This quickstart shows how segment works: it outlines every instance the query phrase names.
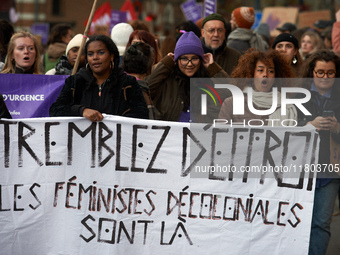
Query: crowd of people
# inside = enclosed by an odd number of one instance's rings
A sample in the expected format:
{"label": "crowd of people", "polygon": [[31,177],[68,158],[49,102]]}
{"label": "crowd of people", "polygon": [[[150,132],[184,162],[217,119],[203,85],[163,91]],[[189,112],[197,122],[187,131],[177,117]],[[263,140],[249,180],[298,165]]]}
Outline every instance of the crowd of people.
{"label": "crowd of people", "polygon": [[[262,120],[266,126],[270,119],[288,119],[301,126],[312,124],[320,134],[319,164],[330,164],[330,139],[340,143],[340,85],[337,79],[340,75],[340,10],[336,14],[336,22],[322,32],[309,28],[297,29],[293,23],[287,23],[277,29],[281,33],[275,38],[270,38],[269,28],[267,24],[261,24],[254,32],[251,28],[255,20],[254,8],[249,7],[239,7],[233,11],[229,23],[222,15],[215,13],[211,14],[195,24],[190,21],[178,24],[175,37],[168,37],[161,41],[144,26],[137,24],[120,23],[112,28],[111,37],[103,35],[94,35],[87,39],[84,49],[80,49],[83,35],[79,34],[73,37],[72,27],[66,24],[59,24],[52,28],[46,51],[40,54],[41,48],[35,36],[28,32],[21,31],[15,33],[11,25],[2,20],[1,27],[4,40],[0,42],[1,66],[1,73],[30,74],[69,75],[57,99],[50,107],[50,116],[82,116],[94,122],[103,120],[103,113],[108,114],[136,118],[183,122],[201,122],[205,123],[217,118],[240,122],[251,119]],[[330,226],[334,205],[340,186],[340,179],[326,172],[325,176],[318,175],[316,184],[309,254],[326,254],[328,244],[330,237]],[[245,94],[245,115],[233,115],[233,98],[229,90],[218,91],[223,103],[222,107],[208,102],[208,118],[197,114],[193,108],[192,96],[193,86],[190,82],[190,78],[230,78],[243,78],[235,79],[235,83]],[[252,113],[248,108],[269,109],[272,105],[272,99],[275,93],[280,103],[280,92],[283,86],[292,86],[291,83],[282,82],[281,78],[304,78],[302,84],[294,85],[308,89],[311,93],[311,99],[303,105],[313,115],[305,115],[293,105],[287,105],[286,116],[281,116],[281,106],[279,102],[271,115],[260,116]],[[0,96],[0,118],[12,118],[1,95]],[[78,68],[73,76],[72,73],[79,51],[82,52]],[[252,88],[252,94],[248,95],[248,87]],[[250,106],[248,97],[252,98]]]}

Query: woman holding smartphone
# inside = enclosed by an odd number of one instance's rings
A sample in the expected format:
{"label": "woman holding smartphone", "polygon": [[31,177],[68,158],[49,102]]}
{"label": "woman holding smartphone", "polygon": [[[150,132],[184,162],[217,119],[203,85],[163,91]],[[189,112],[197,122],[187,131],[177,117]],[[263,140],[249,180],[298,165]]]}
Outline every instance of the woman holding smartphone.
{"label": "woman holding smartphone", "polygon": [[[311,79],[304,79],[304,87],[310,90],[311,94],[311,99],[303,105],[312,115],[304,115],[299,112],[299,121],[301,125],[311,124],[316,128],[320,135],[319,154],[318,163],[324,166],[330,165],[330,135],[336,142],[340,142],[340,100],[339,96],[340,92],[340,86],[339,82],[336,78],[340,77],[340,59],[332,51],[326,50],[321,50],[312,54],[307,60],[303,68],[302,77]],[[321,172],[317,174],[312,223],[309,251],[309,255],[316,254],[326,254],[328,244],[330,236],[330,225],[335,201],[340,185],[339,176],[333,171]],[[326,167],[326,169],[332,169],[332,167]]]}

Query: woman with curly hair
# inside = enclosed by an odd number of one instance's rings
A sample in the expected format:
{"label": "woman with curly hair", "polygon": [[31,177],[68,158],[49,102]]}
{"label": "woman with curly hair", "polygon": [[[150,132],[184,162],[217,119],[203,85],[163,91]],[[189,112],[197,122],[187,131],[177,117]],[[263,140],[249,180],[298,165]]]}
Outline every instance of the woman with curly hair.
{"label": "woman with curly hair", "polygon": [[122,69],[128,74],[135,77],[143,93],[149,112],[149,119],[155,119],[155,111],[154,106],[152,102],[150,94],[150,90],[148,84],[145,80],[145,77],[151,73],[154,52],[152,48],[149,44],[141,42],[135,42],[128,48],[126,50],[123,56]]}
{"label": "woman with curly hair", "polygon": [[8,46],[8,50],[6,59],[5,64],[3,68],[2,73],[10,73],[33,74],[40,74],[40,56],[38,42],[35,36],[28,32],[23,31],[16,33],[12,36]]}
{"label": "woman with curly hair", "polygon": [[[317,129],[320,138],[318,164],[324,166],[330,165],[330,138],[339,143],[340,143],[340,85],[338,79],[340,76],[340,58],[333,52],[329,50],[320,50],[311,55],[307,60],[303,68],[303,77],[306,78],[303,87],[311,91],[311,99],[303,105],[312,115],[304,115],[299,110],[299,125],[311,124]],[[326,254],[328,244],[330,237],[330,227],[336,196],[340,187],[340,183],[339,176],[333,171],[331,172],[321,172],[317,174],[311,230],[309,252],[310,255],[315,254]],[[328,167],[324,169],[334,169]]]}
{"label": "woman with curly hair", "polygon": [[86,68],[83,68],[74,75],[69,77],[65,80],[65,84],[56,101],[50,108],[50,116],[82,116],[93,122],[103,120],[103,113],[119,116],[148,119],[148,110],[140,88],[135,78],[126,74],[119,66],[119,53],[116,45],[110,38],[104,35],[98,35],[90,38],[85,47],[85,52]]}
{"label": "woman with curly hair", "polygon": [[[289,119],[290,121],[285,125],[292,125],[296,124],[295,120],[297,120],[297,111],[293,105],[287,105],[286,115],[281,115],[280,91],[282,87],[289,86],[289,83],[287,79],[278,79],[281,78],[289,78],[294,77],[294,74],[289,63],[286,60],[279,52],[272,50],[268,52],[263,52],[253,49],[249,49],[240,59],[238,65],[234,70],[231,75],[236,85],[243,90],[244,96],[244,102],[245,106],[244,115],[233,115],[233,97],[229,97],[224,101],[219,114],[219,119],[224,119],[234,123],[236,122],[240,123],[245,121],[247,123],[251,120],[253,125],[263,125],[278,126],[282,122],[277,120]],[[253,108],[262,111],[271,109],[273,104],[273,97],[277,97],[277,104],[276,108],[272,114],[258,115],[254,114],[249,108]]]}
{"label": "woman with curly hair", "polygon": [[135,42],[126,50],[123,56],[122,69],[128,74],[134,76],[137,80],[144,80],[145,77],[151,73],[152,66],[154,53],[153,48],[149,44],[141,42]]}

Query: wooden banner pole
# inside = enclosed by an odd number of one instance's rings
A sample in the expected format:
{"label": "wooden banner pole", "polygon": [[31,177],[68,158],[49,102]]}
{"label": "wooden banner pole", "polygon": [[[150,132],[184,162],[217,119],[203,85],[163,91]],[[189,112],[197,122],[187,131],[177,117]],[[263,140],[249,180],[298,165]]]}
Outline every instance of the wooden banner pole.
{"label": "wooden banner pole", "polygon": [[76,72],[78,68],[80,60],[80,58],[83,52],[85,43],[88,35],[88,33],[90,29],[93,18],[93,17],[95,13],[97,2],[97,0],[94,0],[91,12],[85,29],[82,40],[80,48],[78,52],[77,58],[74,66],[72,71],[72,75],[74,75]]}

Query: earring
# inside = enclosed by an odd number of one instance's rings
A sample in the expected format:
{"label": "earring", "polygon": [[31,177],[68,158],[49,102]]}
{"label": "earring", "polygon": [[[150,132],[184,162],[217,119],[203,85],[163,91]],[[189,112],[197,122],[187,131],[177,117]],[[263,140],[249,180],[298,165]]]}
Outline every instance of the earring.
{"label": "earring", "polygon": [[298,62],[297,58],[295,57],[297,56],[294,56],[292,62],[294,65]]}
{"label": "earring", "polygon": [[114,67],[114,62],[112,60],[110,63],[110,69],[113,69]]}
{"label": "earring", "polygon": [[85,67],[87,71],[89,68],[88,69],[89,65],[89,64],[87,63]]}

